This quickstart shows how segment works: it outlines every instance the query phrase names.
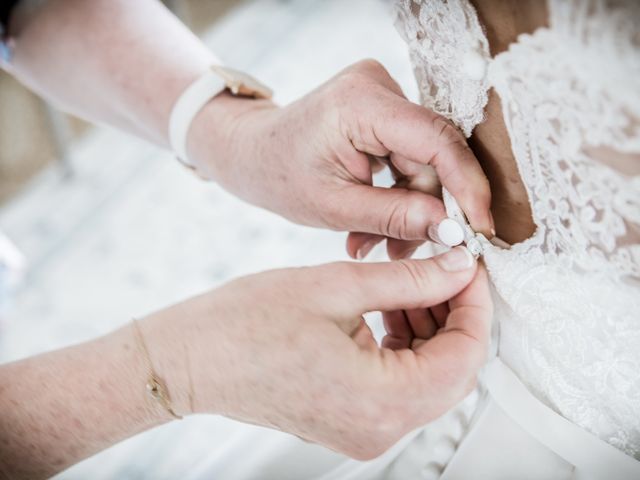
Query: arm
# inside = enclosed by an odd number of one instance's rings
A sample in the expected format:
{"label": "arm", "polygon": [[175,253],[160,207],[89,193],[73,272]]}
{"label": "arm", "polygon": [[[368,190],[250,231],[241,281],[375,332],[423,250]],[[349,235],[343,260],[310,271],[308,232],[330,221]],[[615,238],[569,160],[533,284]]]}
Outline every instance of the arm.
{"label": "arm", "polygon": [[191,32],[157,0],[137,0],[133,2],[125,0],[49,0],[31,12],[27,7],[19,7],[13,16],[10,28],[11,34],[17,38],[13,59],[5,68],[37,93],[52,101],[65,110],[95,122],[109,124],[148,139],[162,146],[167,146],[167,128],[169,115],[174,102],[185,88],[214,62],[215,57],[195,35]]}
{"label": "arm", "polygon": [[[189,132],[187,145],[191,159],[202,175],[213,179],[237,196],[302,224],[334,229],[355,231],[404,240],[425,241],[429,224],[439,222],[445,215],[441,200],[431,195],[405,189],[409,185],[425,183],[415,179],[433,167],[444,184],[456,198],[476,229],[489,236],[492,228],[488,182],[460,132],[440,116],[407,100],[398,86],[381,65],[368,60],[344,70],[315,91],[281,109],[270,102],[237,98],[225,93],[214,98],[196,117]],[[34,11],[16,15],[10,26],[16,38],[14,60],[6,68],[25,84],[66,109],[96,122],[108,123],[166,146],[168,121],[172,106],[183,90],[215,60],[207,48],[156,0],[50,0]],[[397,189],[372,188],[371,156],[388,157],[398,177]],[[351,255],[362,249],[355,243],[350,246]]]}
{"label": "arm", "polygon": [[[89,342],[0,366],[0,479],[47,478],[80,460],[134,434],[161,424],[171,419],[167,412],[150,402],[144,395],[145,373],[144,359],[136,348],[127,327],[117,332]],[[177,374],[169,361],[169,369],[162,372],[172,378]]]}
{"label": "arm", "polygon": [[[243,278],[145,318],[139,322],[153,368],[168,388],[174,410],[179,414],[216,413],[252,423],[278,428],[357,458],[371,458],[383,452],[407,432],[439,416],[471,389],[488,347],[491,307],[486,276],[464,248],[455,248],[451,254],[428,260],[370,264],[339,263],[315,267],[279,270]],[[170,414],[146,395],[146,359],[130,324],[114,333],[80,345],[0,366],[0,478],[45,478],[125,438],[170,420]],[[430,335],[389,326],[399,350],[379,349],[362,319],[363,313],[376,310],[395,311],[405,308],[414,313],[448,300],[451,313],[443,329],[427,325]]]}

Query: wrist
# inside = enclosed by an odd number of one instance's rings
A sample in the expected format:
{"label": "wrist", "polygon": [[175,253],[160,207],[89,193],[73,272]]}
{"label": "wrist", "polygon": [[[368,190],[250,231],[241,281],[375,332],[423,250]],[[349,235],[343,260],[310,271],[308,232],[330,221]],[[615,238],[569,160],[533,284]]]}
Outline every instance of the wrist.
{"label": "wrist", "polygon": [[[233,354],[234,343],[224,340],[224,322],[221,318],[225,309],[216,304],[217,294],[210,294],[201,295],[152,314],[138,322],[147,343],[153,367],[159,378],[163,380],[169,392],[173,409],[179,415],[196,414],[200,413],[219,414],[229,413],[229,390],[233,388],[229,381],[233,375],[229,370],[232,365],[225,361]],[[157,405],[156,411],[160,411],[166,418],[171,419],[170,414]]]}
{"label": "wrist", "polygon": [[143,354],[140,350],[135,339],[134,333],[131,324],[127,324],[116,331],[87,343],[77,346],[88,351],[100,361],[108,365],[109,387],[114,394],[109,401],[113,409],[114,404],[120,412],[128,411],[127,421],[136,432],[150,429],[167,421],[171,418],[151,401],[146,390],[147,372]]}
{"label": "wrist", "polygon": [[[129,334],[133,347],[137,368],[141,368],[141,375],[136,379],[139,389],[144,391],[148,407],[151,412],[165,421],[175,419],[174,414],[183,417],[195,412],[193,399],[194,389],[191,374],[190,356],[182,325],[181,318],[174,314],[173,308],[150,315],[142,320],[136,320],[137,325],[132,324],[124,327],[125,334]],[[167,403],[165,404],[152,396],[148,390],[149,377],[151,373],[160,381],[165,391]]]}
{"label": "wrist", "polygon": [[237,163],[253,145],[250,140],[254,122],[249,121],[268,111],[278,108],[271,100],[234,96],[229,91],[224,91],[209,102],[195,117],[191,125],[187,138],[187,149],[190,161],[202,177],[212,180],[218,180],[223,176],[230,162]]}

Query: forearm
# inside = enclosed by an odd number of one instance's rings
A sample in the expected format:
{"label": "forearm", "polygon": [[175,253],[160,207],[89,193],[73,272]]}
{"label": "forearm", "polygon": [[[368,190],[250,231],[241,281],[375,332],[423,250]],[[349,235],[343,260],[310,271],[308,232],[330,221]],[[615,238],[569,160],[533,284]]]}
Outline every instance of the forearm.
{"label": "forearm", "polygon": [[[132,325],[128,325],[113,333],[92,341],[1,366],[0,375],[0,478],[46,478],[83,459],[121,440],[170,420],[172,416],[149,397],[145,389],[147,374],[145,358],[136,342]],[[148,323],[141,323],[154,365],[170,390],[175,409],[182,412],[187,408],[186,391],[182,384],[185,374],[183,361],[184,353],[173,344],[179,339],[172,339],[162,331],[150,327]]]}
{"label": "forearm", "polygon": [[167,128],[170,111],[179,94],[215,60],[213,54],[157,0],[91,0],[49,0],[32,12],[19,9],[11,24],[12,34],[17,38],[13,60],[6,68],[22,82],[44,97],[51,100],[62,108],[94,122],[105,123],[144,137],[163,146],[167,146]]}

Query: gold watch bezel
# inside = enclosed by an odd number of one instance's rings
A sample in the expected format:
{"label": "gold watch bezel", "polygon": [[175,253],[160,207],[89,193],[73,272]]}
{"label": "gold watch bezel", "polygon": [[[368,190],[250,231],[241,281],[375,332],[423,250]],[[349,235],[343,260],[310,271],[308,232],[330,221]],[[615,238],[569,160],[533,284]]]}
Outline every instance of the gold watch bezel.
{"label": "gold watch bezel", "polygon": [[225,82],[226,86],[233,95],[251,97],[258,99],[268,99],[272,98],[273,92],[270,88],[263,84],[247,73],[219,65],[212,65],[211,70],[222,78]]}

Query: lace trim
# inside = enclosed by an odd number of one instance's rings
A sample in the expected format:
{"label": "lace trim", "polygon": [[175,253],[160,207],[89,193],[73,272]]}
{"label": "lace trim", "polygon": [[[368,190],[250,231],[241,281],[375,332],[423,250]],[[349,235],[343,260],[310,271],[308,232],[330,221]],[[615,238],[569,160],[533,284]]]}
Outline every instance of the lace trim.
{"label": "lace trim", "polygon": [[395,12],[397,29],[408,44],[423,105],[451,120],[469,137],[474,127],[484,119],[484,108],[488,100],[487,92],[489,87],[485,72],[490,57],[488,41],[484,35],[474,8],[467,1],[459,0],[421,2],[414,0],[401,0],[396,5]]}
{"label": "lace trim", "polygon": [[[633,118],[640,118],[640,94],[619,95],[611,93],[615,89],[625,90],[630,81],[616,82],[616,75],[598,80],[598,72],[603,67],[592,52],[577,56],[572,53],[581,47],[547,29],[541,29],[533,35],[524,35],[506,52],[497,56],[489,68],[489,77],[503,103],[503,114],[523,181],[527,189],[534,219],[538,227],[537,238],[526,242],[528,251],[534,248],[541,251],[549,262],[557,262],[580,271],[606,272],[611,279],[622,280],[626,277],[640,278],[640,247],[637,234],[640,230],[640,178],[622,175],[588,154],[588,146],[608,146],[615,150],[640,151],[640,133]],[[634,73],[640,76],[640,63]]]}

